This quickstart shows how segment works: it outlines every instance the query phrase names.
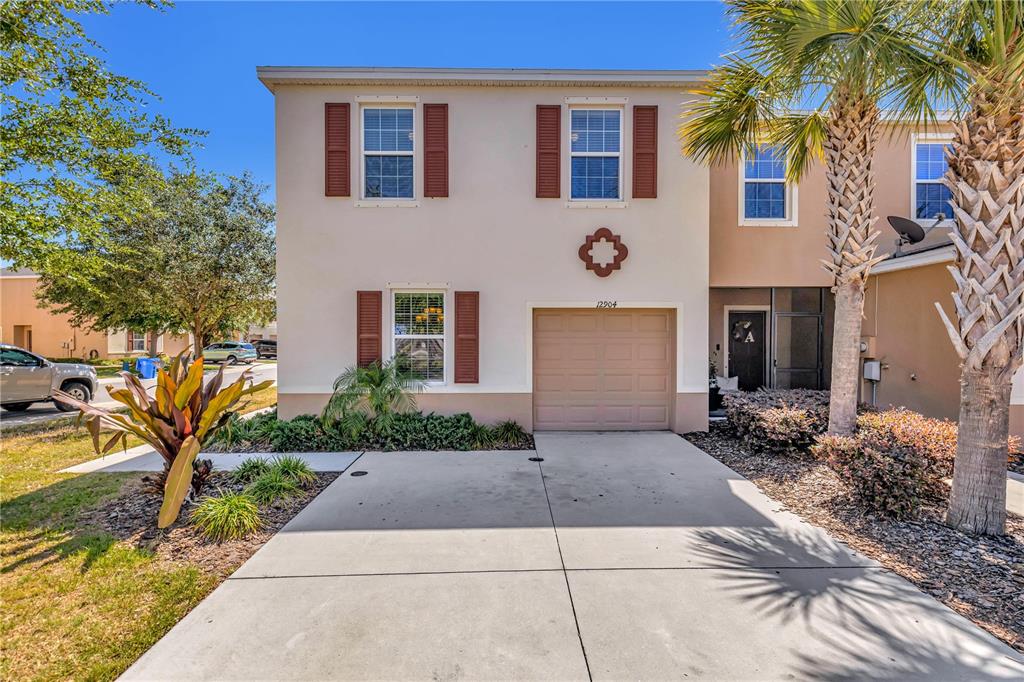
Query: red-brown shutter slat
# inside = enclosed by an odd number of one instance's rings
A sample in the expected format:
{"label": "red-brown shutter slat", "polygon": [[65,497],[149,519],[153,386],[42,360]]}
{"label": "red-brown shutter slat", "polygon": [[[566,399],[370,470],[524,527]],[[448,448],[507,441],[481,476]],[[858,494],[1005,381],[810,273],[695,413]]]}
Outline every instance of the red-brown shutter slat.
{"label": "red-brown shutter slat", "polygon": [[479,291],[456,291],[454,295],[455,307],[455,320],[454,377],[455,383],[479,383]]}
{"label": "red-brown shutter slat", "polygon": [[357,291],[357,313],[356,317],[357,343],[357,365],[364,368],[375,361],[380,361],[382,357],[382,291]]}
{"label": "red-brown shutter slat", "polygon": [[325,108],[325,196],[350,197],[350,105],[346,103],[326,103]]}
{"label": "red-brown shutter slat", "polygon": [[634,106],[633,111],[633,198],[657,198],[657,152],[658,138],[657,134],[658,120],[658,106]]}
{"label": "red-brown shutter slat", "polygon": [[424,126],[424,197],[444,198],[449,196],[449,188],[448,177],[449,170],[448,137],[448,104],[423,104]]}
{"label": "red-brown shutter slat", "polygon": [[536,124],[536,198],[560,198],[560,153],[561,109],[560,105],[537,105]]}

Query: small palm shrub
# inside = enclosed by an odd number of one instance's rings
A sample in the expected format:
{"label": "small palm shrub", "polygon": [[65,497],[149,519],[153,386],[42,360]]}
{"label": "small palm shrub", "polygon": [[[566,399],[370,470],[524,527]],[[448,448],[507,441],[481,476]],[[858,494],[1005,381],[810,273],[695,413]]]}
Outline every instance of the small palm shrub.
{"label": "small palm shrub", "polygon": [[317,480],[317,476],[306,462],[302,458],[291,456],[281,456],[274,459],[269,468],[270,471],[275,471],[280,473],[291,480],[302,488],[308,488],[315,484]]}
{"label": "small palm shrub", "polygon": [[335,424],[344,432],[354,437],[369,425],[382,430],[389,427],[396,416],[416,409],[416,402],[413,394],[422,390],[424,384],[410,372],[408,358],[398,356],[385,362],[375,361],[365,368],[357,366],[346,369],[334,382],[333,393],[320,415],[324,425]]}
{"label": "small palm shrub", "polygon": [[257,478],[245,489],[245,493],[249,495],[260,505],[268,505],[279,499],[291,497],[299,493],[300,489],[298,484],[292,479],[279,470],[272,468]]}
{"label": "small palm shrub", "polygon": [[235,482],[242,483],[250,483],[271,469],[271,464],[264,459],[256,457],[252,457],[244,459],[239,466],[235,468],[232,474],[232,478]]}
{"label": "small palm shrub", "polygon": [[251,496],[243,493],[223,493],[216,496],[204,497],[192,512],[190,518],[192,523],[203,536],[216,542],[247,537],[259,529],[262,523],[257,505]]}
{"label": "small palm shrub", "polygon": [[907,446],[898,442],[881,440],[873,433],[865,432],[850,436],[821,436],[813,449],[814,455],[823,460],[846,482],[854,496],[870,509],[899,518],[914,516],[925,502],[938,503],[947,500],[949,490],[944,481],[942,461],[931,456],[926,449]]}
{"label": "small palm shrub", "polygon": [[829,392],[803,389],[763,390],[731,393],[724,397],[725,412],[731,427],[739,438],[752,450],[765,453],[794,455],[806,452],[815,441],[816,436],[824,433],[828,424]]}

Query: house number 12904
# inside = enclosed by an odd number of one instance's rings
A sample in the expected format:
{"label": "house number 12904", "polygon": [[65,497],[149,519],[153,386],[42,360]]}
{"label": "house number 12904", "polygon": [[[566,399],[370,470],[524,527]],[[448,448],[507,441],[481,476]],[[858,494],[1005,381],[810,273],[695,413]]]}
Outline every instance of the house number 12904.
{"label": "house number 12904", "polygon": [[596,308],[617,308],[617,301],[597,301]]}

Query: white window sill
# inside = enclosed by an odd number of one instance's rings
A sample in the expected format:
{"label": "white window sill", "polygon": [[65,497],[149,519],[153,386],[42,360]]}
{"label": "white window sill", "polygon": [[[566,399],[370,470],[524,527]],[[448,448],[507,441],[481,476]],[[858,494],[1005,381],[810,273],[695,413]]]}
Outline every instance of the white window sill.
{"label": "white window sill", "polygon": [[358,208],[414,208],[419,207],[420,203],[418,201],[406,200],[359,200],[354,202],[354,206]]}
{"label": "white window sill", "polygon": [[579,209],[623,209],[628,207],[628,202],[622,201],[599,201],[577,200],[571,200],[566,203],[566,208]]}
{"label": "white window sill", "polygon": [[739,223],[739,227],[797,227],[798,225],[795,221],[789,220],[744,220]]}
{"label": "white window sill", "polygon": [[936,224],[935,219],[925,219],[915,218],[914,221],[924,228],[930,228],[934,229],[943,228],[952,228],[956,227],[956,221],[951,219],[944,220]]}

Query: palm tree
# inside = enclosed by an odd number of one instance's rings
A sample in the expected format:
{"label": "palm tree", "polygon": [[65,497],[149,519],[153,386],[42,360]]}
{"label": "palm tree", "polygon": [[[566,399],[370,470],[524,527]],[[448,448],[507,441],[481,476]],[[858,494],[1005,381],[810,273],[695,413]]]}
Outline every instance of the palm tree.
{"label": "palm tree", "polygon": [[951,191],[956,228],[951,235],[957,256],[951,270],[957,287],[953,296],[957,321],[955,325],[936,304],[953,344],[962,361],[961,400],[957,449],[947,524],[974,533],[1001,534],[1005,531],[1007,442],[1012,377],[1022,364],[1024,293],[1024,5],[1018,2],[967,0],[937,8],[946,10],[945,19],[933,35],[922,41],[966,76],[970,84],[958,115],[954,138],[947,154],[949,164],[944,183]]}
{"label": "palm tree", "polygon": [[797,183],[813,161],[824,159],[827,184],[827,247],[831,258],[822,262],[830,274],[836,301],[828,432],[846,435],[855,429],[861,327],[865,288],[871,268],[885,257],[875,255],[878,232],[874,228],[874,150],[884,126],[880,109],[882,103],[896,102],[892,123],[928,124],[936,119],[929,96],[943,97],[956,86],[956,73],[915,41],[924,14],[922,4],[890,0],[727,0],[729,14],[733,19],[744,48],[713,71],[697,93],[703,95],[685,108],[679,131],[684,153],[704,163],[728,162],[764,143],[775,147],[787,155],[787,180]]}
{"label": "palm tree", "polygon": [[325,425],[336,423],[346,432],[355,435],[371,422],[376,429],[385,430],[390,426],[396,414],[416,410],[416,402],[413,394],[422,390],[423,382],[415,378],[410,372],[408,359],[402,355],[383,362],[376,361],[365,367],[349,367],[334,382],[333,393],[321,414],[321,419]]}

